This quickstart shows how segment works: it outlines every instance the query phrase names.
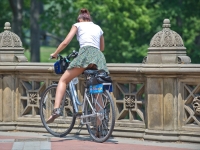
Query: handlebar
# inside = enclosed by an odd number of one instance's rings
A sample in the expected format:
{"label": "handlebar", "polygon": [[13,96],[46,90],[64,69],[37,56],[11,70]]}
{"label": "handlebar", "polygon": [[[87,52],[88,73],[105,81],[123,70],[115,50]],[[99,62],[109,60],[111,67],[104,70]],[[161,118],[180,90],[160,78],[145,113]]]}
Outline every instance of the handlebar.
{"label": "handlebar", "polygon": [[[68,59],[68,61],[71,57],[75,58],[78,54],[78,52],[74,50],[73,51],[73,52],[67,56],[66,55],[66,59]],[[58,58],[63,59],[63,55],[62,57],[59,53],[57,56],[57,60]],[[49,60],[50,59],[56,58],[51,56],[50,56]]]}
{"label": "handlebar", "polygon": [[71,57],[75,58],[78,54],[78,52],[74,50],[73,51],[73,52],[67,56],[67,59],[70,59]]}

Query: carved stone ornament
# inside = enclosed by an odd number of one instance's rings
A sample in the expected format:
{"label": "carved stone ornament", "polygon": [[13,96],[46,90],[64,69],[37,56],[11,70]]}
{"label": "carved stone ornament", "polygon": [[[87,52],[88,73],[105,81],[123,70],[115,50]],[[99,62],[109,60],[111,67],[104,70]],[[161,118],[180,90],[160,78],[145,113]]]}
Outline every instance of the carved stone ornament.
{"label": "carved stone ornament", "polygon": [[162,30],[155,34],[151,40],[150,45],[150,47],[184,47],[184,44],[182,39],[180,35],[174,31],[170,30],[170,20],[168,19],[164,19],[163,24],[163,30]]}
{"label": "carved stone ornament", "polygon": [[200,115],[200,96],[198,96],[194,98],[192,104],[195,114]]}
{"label": "carved stone ornament", "polygon": [[29,93],[29,98],[30,104],[37,104],[37,93]]}
{"label": "carved stone ornament", "polygon": [[125,102],[126,108],[134,108],[135,106],[134,101],[135,103],[135,96],[133,95],[126,95],[125,98]]}
{"label": "carved stone ornament", "polygon": [[22,43],[20,37],[11,31],[11,27],[9,22],[6,22],[5,25],[4,29],[5,31],[1,33],[0,34],[0,62],[27,62],[28,60],[24,54],[24,48],[22,47]]}
{"label": "carved stone ornament", "polygon": [[19,36],[9,30],[11,30],[10,24],[11,23],[7,22],[6,21],[4,29],[5,31],[1,33],[0,34],[0,48],[3,47],[22,47],[22,43],[19,37]]}

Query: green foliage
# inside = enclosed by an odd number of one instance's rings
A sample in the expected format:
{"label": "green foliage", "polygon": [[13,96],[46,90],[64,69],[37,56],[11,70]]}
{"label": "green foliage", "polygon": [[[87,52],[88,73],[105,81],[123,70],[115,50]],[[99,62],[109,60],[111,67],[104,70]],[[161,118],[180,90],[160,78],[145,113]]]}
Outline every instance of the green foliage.
{"label": "green foliage", "polygon": [[[94,0],[95,1],[83,0],[65,1],[65,4],[62,0],[58,1],[49,1],[47,0],[45,13],[43,17],[49,20],[54,20],[50,23],[46,21],[47,24],[44,25],[45,29],[52,33],[56,34],[64,39],[71,27],[76,21],[80,8],[87,8],[90,12],[94,23],[100,25],[104,32],[105,42],[106,45],[104,53],[106,57],[108,63],[115,62],[141,62],[147,51],[146,46],[150,39],[144,39],[151,29],[150,25],[150,17],[147,10],[145,5],[147,1],[140,2],[132,0],[121,1],[117,0],[104,0],[100,1]],[[75,38],[68,47],[72,47],[78,50],[78,43]]]}
{"label": "green foliage", "polygon": [[[171,29],[178,33],[182,38],[187,49],[187,53],[191,58],[193,63],[200,63],[200,51],[199,53],[200,45],[200,30],[199,26],[200,22],[200,1],[194,0],[178,0],[180,1],[172,0],[145,0],[141,1],[135,0],[124,0],[126,1],[118,0],[65,0],[42,0],[45,9],[41,15],[40,22],[41,30],[48,32],[57,37],[57,41],[49,44],[56,47],[65,38],[71,27],[76,21],[80,8],[87,8],[90,12],[94,23],[98,24],[104,30],[105,44],[105,49],[104,53],[108,63],[141,63],[143,59],[147,54],[149,44],[151,39],[158,31],[162,30],[162,23],[165,18],[169,18],[171,22]],[[23,31],[27,43],[23,43],[23,45],[29,45],[30,40],[29,39],[30,35],[29,31],[30,25],[30,1],[24,1]],[[8,1],[4,0],[0,1],[1,16],[0,20],[1,30],[4,26],[5,21],[11,22],[12,16]],[[79,46],[75,37],[64,52],[69,53],[73,50],[78,50]]]}
{"label": "green foliage", "polygon": [[88,8],[91,13],[94,22],[101,26],[104,32],[105,42],[105,49],[104,53],[106,57],[108,63],[121,62],[121,63],[128,62],[142,62],[143,56],[147,55],[146,54],[146,50],[140,48],[140,51],[135,51],[138,47],[146,44],[147,40],[140,41],[139,37],[144,39],[145,35],[151,28],[149,24],[150,18],[148,15],[148,11],[145,5],[148,2],[144,1],[142,3],[135,0],[128,0],[124,1],[114,0],[91,1],[85,0],[80,1],[76,1],[76,7],[79,8],[83,7]]}
{"label": "green foliage", "polygon": [[[58,46],[58,45],[66,36],[70,30],[73,24],[75,23],[77,16],[78,11],[74,9],[72,0],[62,1],[64,0],[58,0],[54,1],[50,0],[44,0],[44,12],[41,16],[42,23],[41,28],[47,32],[52,34],[59,38],[56,45],[53,46]],[[79,46],[77,40],[74,38],[71,42],[66,49],[67,49],[67,51],[63,51],[69,53],[74,50],[78,50],[79,48]]]}
{"label": "green foliage", "polygon": [[10,7],[9,2],[8,0],[1,0],[0,3],[0,17],[1,15],[0,20],[0,32],[2,32],[4,27],[5,22],[11,22],[12,20],[12,11]]}

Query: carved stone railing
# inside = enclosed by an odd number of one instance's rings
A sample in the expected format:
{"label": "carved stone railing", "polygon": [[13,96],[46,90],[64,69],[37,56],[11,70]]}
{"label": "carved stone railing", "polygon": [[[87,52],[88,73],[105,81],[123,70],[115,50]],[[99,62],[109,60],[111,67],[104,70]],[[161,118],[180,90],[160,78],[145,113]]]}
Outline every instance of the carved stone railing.
{"label": "carved stone railing", "polygon": [[[198,95],[200,95],[200,65],[194,64],[173,64],[169,65],[131,64],[107,64],[113,80],[113,91],[112,95],[115,103],[116,113],[116,122],[113,136],[135,137],[154,140],[179,141],[198,141],[200,137],[200,124],[199,115],[193,107],[193,99]],[[56,75],[53,70],[53,64],[49,63],[30,63],[18,63],[14,64],[4,63],[0,63],[0,107],[0,130],[13,130],[46,132],[41,122],[39,114],[39,102],[41,94],[46,87],[54,82],[58,81],[60,76]],[[78,88],[79,97],[82,97],[84,83],[84,79],[80,76],[80,81],[77,88]],[[79,124],[77,124],[72,132],[72,133],[79,132]],[[83,127],[80,134],[86,134],[87,132]]]}
{"label": "carved stone railing", "polygon": [[[170,25],[170,21],[166,18],[163,23],[163,30],[154,35],[151,41],[148,53],[141,64],[125,63],[107,64],[111,76],[113,81],[113,90],[112,95],[115,105],[116,121],[113,136],[132,137],[141,138],[150,140],[169,141],[177,141],[200,142],[200,64],[190,64],[190,57],[186,56],[186,49],[180,36],[175,32],[169,29]],[[9,24],[5,23],[5,32],[0,33],[0,131],[9,131],[16,130],[23,131],[46,132],[41,122],[39,114],[39,103],[42,93],[46,87],[59,80],[60,76],[56,75],[54,72],[52,63],[29,63],[23,53],[23,48],[19,45],[20,41],[16,35],[6,30],[10,29]],[[79,75],[79,82],[77,86],[79,99],[83,97],[84,82],[84,78]],[[88,134],[86,129],[77,122],[71,133]],[[14,38],[12,40],[12,34]]]}

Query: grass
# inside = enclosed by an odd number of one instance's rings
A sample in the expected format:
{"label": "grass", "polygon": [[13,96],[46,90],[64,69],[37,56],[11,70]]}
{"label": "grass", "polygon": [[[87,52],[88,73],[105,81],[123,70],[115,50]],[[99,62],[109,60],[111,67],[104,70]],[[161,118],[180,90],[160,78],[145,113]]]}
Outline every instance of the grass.
{"label": "grass", "polygon": [[[44,46],[40,47],[40,62],[55,62],[55,59],[49,60],[50,54],[54,52],[55,52],[56,48],[57,47],[53,47]],[[30,63],[30,52],[31,51],[27,50],[25,51],[24,52],[24,53]],[[65,57],[65,54],[61,54],[64,55]]]}

